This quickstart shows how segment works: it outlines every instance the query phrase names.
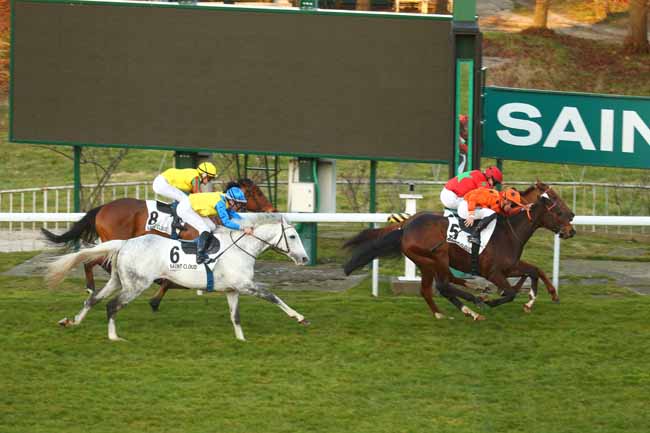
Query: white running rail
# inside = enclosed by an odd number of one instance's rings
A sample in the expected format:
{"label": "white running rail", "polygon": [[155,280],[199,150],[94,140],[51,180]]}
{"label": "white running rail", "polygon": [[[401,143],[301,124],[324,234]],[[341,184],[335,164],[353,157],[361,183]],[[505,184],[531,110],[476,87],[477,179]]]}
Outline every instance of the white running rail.
{"label": "white running rail", "polygon": [[[362,223],[372,223],[376,226],[385,222],[390,214],[386,213],[282,213],[286,218],[293,222]],[[650,226],[650,216],[576,216],[573,221],[573,225],[633,226]],[[0,213],[0,222],[75,222],[83,217],[85,213]],[[560,247],[560,238],[557,234],[554,241],[553,274],[552,282],[559,289]],[[373,295],[378,296],[378,260],[373,260]]]}

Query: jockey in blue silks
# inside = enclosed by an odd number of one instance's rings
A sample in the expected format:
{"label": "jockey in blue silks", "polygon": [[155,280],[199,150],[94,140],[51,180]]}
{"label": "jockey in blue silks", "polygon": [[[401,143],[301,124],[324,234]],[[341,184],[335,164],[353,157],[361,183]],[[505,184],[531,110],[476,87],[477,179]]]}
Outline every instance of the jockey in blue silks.
{"label": "jockey in blue silks", "polygon": [[241,220],[241,217],[237,211],[245,208],[247,200],[242,190],[238,187],[231,187],[225,193],[217,192],[190,194],[189,199],[189,203],[194,211],[202,217],[201,222],[205,228],[194,227],[200,230],[200,235],[197,241],[197,264],[200,264],[208,260],[208,256],[205,251],[207,242],[210,236],[210,232],[216,227],[209,217],[218,215],[222,225],[234,230],[243,230],[245,234],[252,234],[254,230],[250,227],[242,228],[240,224],[234,220]]}
{"label": "jockey in blue silks", "polygon": [[231,187],[222,195],[220,200],[216,203],[215,208],[220,219],[223,225],[224,226],[234,230],[242,230],[240,224],[232,220],[241,220],[241,217],[236,210],[244,209],[246,204],[247,200],[242,190],[238,187]]}

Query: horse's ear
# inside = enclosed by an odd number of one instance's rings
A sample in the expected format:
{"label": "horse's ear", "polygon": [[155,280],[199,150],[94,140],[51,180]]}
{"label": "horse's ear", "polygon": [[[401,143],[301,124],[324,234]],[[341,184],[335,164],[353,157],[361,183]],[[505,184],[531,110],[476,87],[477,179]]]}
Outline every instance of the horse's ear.
{"label": "horse's ear", "polygon": [[540,190],[545,192],[546,191],[549,189],[549,186],[537,178],[536,183],[536,187]]}

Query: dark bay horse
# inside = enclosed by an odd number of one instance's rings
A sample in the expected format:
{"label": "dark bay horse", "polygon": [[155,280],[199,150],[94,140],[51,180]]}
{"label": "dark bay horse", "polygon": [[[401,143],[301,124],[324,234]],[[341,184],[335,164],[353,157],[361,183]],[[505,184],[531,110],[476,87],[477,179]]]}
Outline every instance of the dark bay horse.
{"label": "dark bay horse", "polygon": [[[464,281],[451,276],[450,266],[468,273],[471,268],[471,256],[457,245],[446,242],[448,219],[439,214],[428,212],[420,212],[403,223],[378,229],[366,229],[344,245],[352,250],[351,258],[344,265],[345,274],[349,274],[377,257],[403,253],[419,267],[422,276],[420,292],[436,318],[444,317],[432,299],[432,285],[434,281],[439,292],[465,314],[478,321],[485,318],[461,303],[458,297],[481,305],[483,300],[450,284]],[[566,239],[576,235],[571,222],[574,215],[554,190],[540,181],[521,194],[533,204],[529,212],[523,211],[509,217],[499,217],[492,237],[479,258],[479,273],[498,287],[502,292],[501,298],[484,302],[489,306],[494,307],[513,300],[524,279],[529,276],[533,281],[531,296],[536,296],[538,277],[546,278],[542,271],[533,265],[520,260],[524,246],[538,228],[543,227],[560,234],[561,238]],[[520,282],[513,287],[506,279],[510,276],[521,276]]]}
{"label": "dark bay horse", "polygon": [[[124,198],[112,201],[89,211],[65,233],[57,235],[45,229],[41,230],[48,240],[55,243],[72,245],[80,241],[92,243],[99,239],[103,242],[111,240],[125,240],[151,233],[169,237],[165,234],[157,231],[144,231],[148,216],[146,201],[132,198]],[[223,190],[226,190],[232,186],[239,186],[246,196],[247,200],[246,210],[252,212],[278,212],[258,187],[251,179],[245,178],[238,181],[229,182]],[[92,270],[94,266],[102,264],[103,260],[99,259],[95,261],[84,264],[87,290],[95,292],[95,284]],[[188,240],[194,239],[199,235],[196,229],[186,224],[184,229],[179,234],[181,239]],[[167,285],[163,282],[160,290],[152,300],[152,307],[155,311],[167,290]]]}

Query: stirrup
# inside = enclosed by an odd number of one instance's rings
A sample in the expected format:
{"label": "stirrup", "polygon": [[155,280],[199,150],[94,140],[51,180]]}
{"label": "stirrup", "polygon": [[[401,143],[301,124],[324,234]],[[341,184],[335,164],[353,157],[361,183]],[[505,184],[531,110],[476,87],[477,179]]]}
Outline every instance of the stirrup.
{"label": "stirrup", "polygon": [[197,252],[196,257],[196,263],[198,264],[202,264],[206,262],[210,259],[208,254],[207,253],[203,253],[201,254]]}

